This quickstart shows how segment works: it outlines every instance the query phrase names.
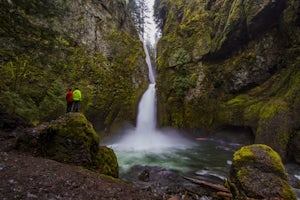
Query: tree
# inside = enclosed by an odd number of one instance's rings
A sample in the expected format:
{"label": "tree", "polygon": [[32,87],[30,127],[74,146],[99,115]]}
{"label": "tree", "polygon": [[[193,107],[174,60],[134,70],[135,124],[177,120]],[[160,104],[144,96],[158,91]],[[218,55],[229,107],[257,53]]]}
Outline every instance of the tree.
{"label": "tree", "polygon": [[140,35],[144,35],[145,27],[145,18],[147,17],[146,13],[148,12],[148,8],[144,0],[129,0],[128,6],[130,13]]}

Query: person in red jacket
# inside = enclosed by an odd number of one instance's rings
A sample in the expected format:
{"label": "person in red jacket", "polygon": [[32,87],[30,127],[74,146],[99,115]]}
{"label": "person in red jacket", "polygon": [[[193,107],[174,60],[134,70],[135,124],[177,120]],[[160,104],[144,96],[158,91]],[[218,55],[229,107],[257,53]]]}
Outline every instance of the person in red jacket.
{"label": "person in red jacket", "polygon": [[66,110],[67,114],[69,112],[71,112],[73,104],[73,93],[72,89],[69,89],[66,94],[67,108],[67,112]]}

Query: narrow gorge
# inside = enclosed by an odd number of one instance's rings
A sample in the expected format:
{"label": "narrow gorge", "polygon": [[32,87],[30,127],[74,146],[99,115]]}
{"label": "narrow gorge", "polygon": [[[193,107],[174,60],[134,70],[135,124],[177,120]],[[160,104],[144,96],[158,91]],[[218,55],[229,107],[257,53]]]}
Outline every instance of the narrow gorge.
{"label": "narrow gorge", "polygon": [[[214,198],[214,194],[204,195],[207,191],[193,186],[184,177],[199,178],[212,183],[225,185],[237,199],[242,195],[259,199],[268,194],[249,192],[255,181],[250,179],[256,174],[276,174],[269,179],[278,180],[284,189],[278,194],[294,199],[289,183],[293,188],[296,195],[300,197],[300,35],[300,0],[86,0],[56,0],[50,1],[0,0],[0,90],[0,172],[9,169],[8,164],[29,153],[61,162],[78,165],[101,174],[108,174],[142,188],[147,188],[155,197],[168,199],[175,195],[182,197],[188,192],[187,199]],[[66,114],[65,94],[68,88],[78,88],[83,92],[78,116],[74,113]],[[0,182],[0,186],[8,190],[7,183],[14,185],[13,178]],[[91,147],[82,148],[92,137]],[[73,120],[77,121],[75,126],[79,131],[72,131]],[[87,128],[86,134],[82,135],[80,131]],[[242,185],[248,183],[247,188],[241,189]],[[140,195],[150,195],[143,191]],[[28,192],[27,197],[33,197]]]}

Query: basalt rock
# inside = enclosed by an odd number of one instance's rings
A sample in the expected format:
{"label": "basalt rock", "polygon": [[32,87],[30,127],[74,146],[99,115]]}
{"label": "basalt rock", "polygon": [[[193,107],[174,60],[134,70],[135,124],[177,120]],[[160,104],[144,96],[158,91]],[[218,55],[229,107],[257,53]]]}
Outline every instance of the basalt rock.
{"label": "basalt rock", "polygon": [[92,124],[87,120],[83,114],[75,113],[70,113],[63,117],[57,119],[48,123],[42,124],[34,128],[27,130],[25,134],[20,135],[17,141],[16,148],[21,151],[29,152],[36,156],[40,156],[61,162],[78,166],[81,166],[94,171],[114,177],[118,177],[118,164],[116,156],[112,150],[106,147],[99,147],[99,137],[93,128]]}
{"label": "basalt rock", "polygon": [[278,152],[284,161],[288,160],[287,154],[294,154],[289,152],[289,145],[293,144],[293,148],[299,149],[297,144],[293,143],[293,134],[299,130],[300,124],[299,112],[300,108],[300,89],[296,86],[300,84],[299,57],[300,32],[299,25],[299,1],[292,0],[288,1],[278,0],[271,1],[263,0],[258,1],[246,0],[223,1],[219,0],[201,2],[193,0],[184,2],[180,1],[162,0],[155,13],[164,20],[160,20],[163,34],[157,46],[158,50],[158,73],[157,84],[159,123],[163,126],[169,126],[216,130],[220,128],[231,126],[250,128],[255,138],[255,143],[263,143],[268,145]]}
{"label": "basalt rock", "polygon": [[192,184],[181,176],[176,172],[172,170],[160,167],[154,166],[146,166],[136,165],[131,168],[124,174],[120,175],[123,180],[129,183],[131,183],[141,188],[147,189],[147,190],[152,192],[156,196],[163,196],[165,200],[173,197],[178,196],[184,199],[206,199],[205,195],[209,195],[213,196],[214,194],[212,191],[202,188],[197,185]]}
{"label": "basalt rock", "polygon": [[296,200],[296,197],[291,187],[288,183],[288,178],[281,160],[279,155],[272,149],[265,145],[261,145],[257,144],[255,145],[245,146],[241,148],[241,149],[234,153],[233,162],[230,171],[230,175],[229,179],[228,184],[235,199],[244,199],[248,198],[259,199],[290,199]]}
{"label": "basalt rock", "polygon": [[143,46],[129,13],[125,0],[56,0],[50,1],[2,0],[0,4],[0,50],[0,68],[1,80],[0,87],[2,91],[0,95],[0,110],[10,113],[15,113],[26,119],[29,123],[34,125],[55,119],[65,112],[65,101],[64,96],[67,89],[79,87],[84,97],[81,103],[81,110],[94,124],[97,131],[108,131],[112,126],[125,120],[134,121],[135,117],[135,107],[142,93],[147,86],[148,70],[144,55]]}
{"label": "basalt rock", "polygon": [[14,114],[12,114],[0,112],[0,136],[3,137],[15,137],[17,132],[19,132],[23,129],[29,126],[29,124],[22,118],[21,117]]}
{"label": "basalt rock", "polygon": [[295,133],[291,140],[291,145],[290,143],[289,150],[290,150],[289,153],[291,155],[289,155],[292,160],[298,163],[300,163],[300,133],[299,131]]}

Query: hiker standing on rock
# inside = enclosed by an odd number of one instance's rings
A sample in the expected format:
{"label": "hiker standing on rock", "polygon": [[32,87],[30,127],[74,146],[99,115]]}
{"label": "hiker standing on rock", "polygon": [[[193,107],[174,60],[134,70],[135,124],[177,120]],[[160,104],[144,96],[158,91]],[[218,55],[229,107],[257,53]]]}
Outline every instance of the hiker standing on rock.
{"label": "hiker standing on rock", "polygon": [[78,112],[80,102],[82,97],[81,92],[78,88],[74,88],[76,89],[73,91],[73,101],[74,103],[73,108],[73,112]]}
{"label": "hiker standing on rock", "polygon": [[71,112],[73,104],[73,93],[72,89],[69,89],[66,94],[67,108],[67,112],[66,110],[67,114],[69,112]]}

